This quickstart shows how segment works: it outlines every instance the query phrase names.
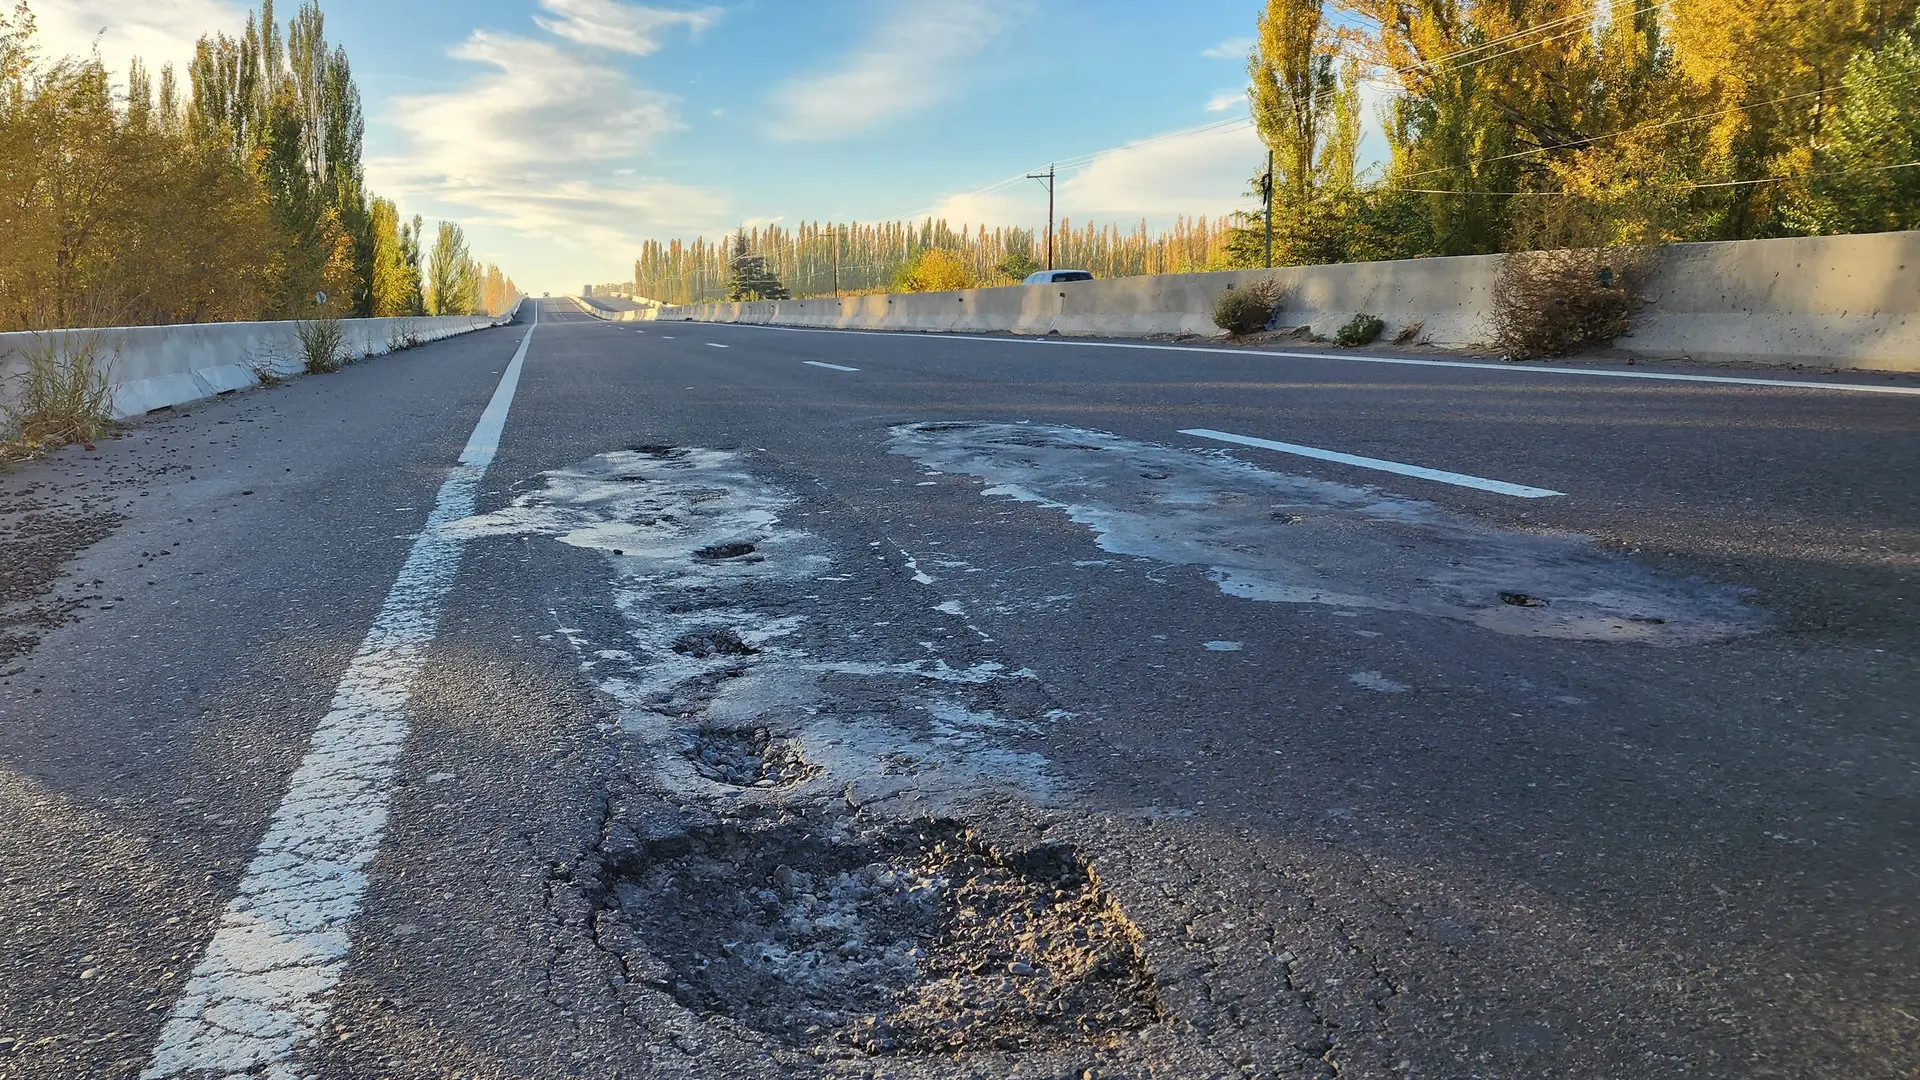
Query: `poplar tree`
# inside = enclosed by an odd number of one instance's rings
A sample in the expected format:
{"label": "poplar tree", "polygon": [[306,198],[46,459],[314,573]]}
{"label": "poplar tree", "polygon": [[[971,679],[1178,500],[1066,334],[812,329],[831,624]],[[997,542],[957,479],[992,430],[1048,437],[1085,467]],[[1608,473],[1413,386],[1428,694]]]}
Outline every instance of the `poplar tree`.
{"label": "poplar tree", "polygon": [[455,223],[443,220],[438,226],[436,240],[427,261],[426,277],[427,283],[426,308],[429,315],[462,315],[470,313],[474,307],[475,297],[472,264],[463,230]]}

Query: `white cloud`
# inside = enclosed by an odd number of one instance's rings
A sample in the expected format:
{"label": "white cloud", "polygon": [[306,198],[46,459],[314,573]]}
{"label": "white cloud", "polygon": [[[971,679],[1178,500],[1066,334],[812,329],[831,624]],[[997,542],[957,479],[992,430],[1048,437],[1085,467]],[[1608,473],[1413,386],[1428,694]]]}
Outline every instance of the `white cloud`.
{"label": "white cloud", "polygon": [[393,97],[391,120],[409,136],[414,156],[451,176],[474,177],[555,166],[560,168],[625,159],[643,151],[657,136],[681,128],[668,96],[634,84],[623,72],[547,42],[477,30],[450,55],[495,69],[450,92]]}
{"label": "white cloud", "polygon": [[581,44],[643,56],[652,54],[660,48],[659,34],[676,26],[685,26],[690,33],[697,35],[712,25],[723,14],[720,8],[707,7],[691,10],[676,10],[620,3],[615,0],[540,0],[541,5],[559,18],[535,15],[533,20],[544,29],[558,36]]}
{"label": "white cloud", "polygon": [[1246,104],[1247,100],[1246,92],[1241,90],[1225,90],[1214,94],[1206,104],[1206,111],[1213,112],[1223,112]]}
{"label": "white cloud", "polygon": [[1207,58],[1229,60],[1245,60],[1256,44],[1255,39],[1250,37],[1237,37],[1227,39],[1218,44],[1203,51],[1201,55]]}
{"label": "white cloud", "polygon": [[982,51],[1028,9],[1027,0],[908,0],[892,5],[887,18],[864,44],[845,57],[837,69],[801,78],[780,87],[773,99],[777,114],[770,129],[775,138],[795,140],[835,139],[864,132],[890,119],[938,104],[958,89],[960,63]]}
{"label": "white cloud", "polygon": [[[1244,194],[1265,150],[1249,124],[1144,140],[1100,153],[1082,170],[1058,181],[1056,213],[1077,223],[1114,222],[1130,225],[1144,221],[1161,228],[1177,216],[1222,215],[1251,205]],[[1037,185],[1024,185],[985,195],[960,195],[947,198],[932,213],[955,223],[1044,226],[1046,211],[1045,190]]]}
{"label": "white cloud", "polygon": [[35,43],[44,59],[90,54],[97,37],[101,54],[116,82],[123,84],[129,59],[139,55],[155,73],[171,62],[183,79],[199,36],[219,32],[237,34],[244,25],[246,9],[228,0],[173,0],[128,3],[124,0],[57,0],[33,4],[38,30]]}
{"label": "white cloud", "polygon": [[[572,46],[496,32],[475,31],[450,54],[487,69],[450,91],[391,98],[385,118],[405,137],[396,152],[367,160],[369,188],[401,203],[404,211],[458,219],[479,244],[515,250],[504,268],[529,288],[577,288],[579,281],[625,280],[640,242],[651,236],[725,232],[729,199],[722,191],[660,179],[641,168],[645,154],[661,136],[682,128],[673,98],[633,82],[626,73]],[[502,243],[501,232],[520,238]]]}
{"label": "white cloud", "polygon": [[380,194],[395,196],[405,205],[425,203],[463,208],[455,216],[471,231],[476,227],[498,228],[557,245],[562,266],[577,262],[579,252],[593,252],[618,264],[631,259],[641,241],[651,236],[702,233],[715,236],[728,230],[727,197],[711,189],[645,178],[615,187],[589,180],[521,175],[475,179],[448,176],[399,158],[369,161],[369,174],[378,173]]}

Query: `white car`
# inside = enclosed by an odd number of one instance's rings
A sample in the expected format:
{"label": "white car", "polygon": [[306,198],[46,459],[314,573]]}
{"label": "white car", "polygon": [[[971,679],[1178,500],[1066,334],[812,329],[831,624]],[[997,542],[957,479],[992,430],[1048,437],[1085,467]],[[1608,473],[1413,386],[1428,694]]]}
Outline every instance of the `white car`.
{"label": "white car", "polygon": [[1022,285],[1039,285],[1068,282],[1089,281],[1095,279],[1090,272],[1082,270],[1045,270],[1028,275],[1023,281]]}

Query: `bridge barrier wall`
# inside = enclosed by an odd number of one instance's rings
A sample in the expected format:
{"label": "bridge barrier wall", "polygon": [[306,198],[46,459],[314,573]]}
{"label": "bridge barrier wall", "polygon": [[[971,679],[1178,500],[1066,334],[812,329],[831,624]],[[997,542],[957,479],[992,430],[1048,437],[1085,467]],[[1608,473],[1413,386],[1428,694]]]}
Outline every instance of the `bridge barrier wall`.
{"label": "bridge barrier wall", "polygon": [[[1210,314],[1220,293],[1272,277],[1287,290],[1279,324],[1329,338],[1356,313],[1375,313],[1388,324],[1384,337],[1455,349],[1484,348],[1491,335],[1490,316],[1502,256],[1490,255],[1243,271],[1136,277],[1057,285],[1013,286],[934,293],[691,305],[619,313],[616,321],[687,320],[829,328],[1086,336],[1221,335]],[[1920,232],[1673,245],[1662,249],[1632,333],[1614,343],[1617,353],[1640,358],[1920,371]]]}
{"label": "bridge barrier wall", "polygon": [[[0,333],[0,406],[17,400],[17,379],[26,369],[26,353],[46,338],[56,345],[98,334],[99,355],[112,387],[112,411],[117,419],[259,385],[263,376],[288,377],[304,373],[305,363],[294,320]],[[519,306],[498,319],[482,316],[343,319],[344,351],[356,360],[385,354],[397,348],[427,342],[510,322]]]}

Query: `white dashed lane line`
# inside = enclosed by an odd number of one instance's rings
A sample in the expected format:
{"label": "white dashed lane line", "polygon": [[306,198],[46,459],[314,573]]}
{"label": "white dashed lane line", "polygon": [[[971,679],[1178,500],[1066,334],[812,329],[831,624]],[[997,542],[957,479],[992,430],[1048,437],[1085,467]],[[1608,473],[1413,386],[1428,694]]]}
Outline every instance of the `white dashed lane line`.
{"label": "white dashed lane line", "polygon": [[728,345],[711,342],[704,343],[709,347],[724,349],[731,348]]}
{"label": "white dashed lane line", "polygon": [[330,999],[349,959],[349,929],[368,889],[367,867],[378,851],[388,822],[388,804],[395,772],[408,736],[407,708],[462,558],[463,540],[446,532],[449,524],[474,515],[481,481],[495,456],[538,318],[534,320],[450,473],[377,616],[340,682],[242,880],[164,1025],[142,1080],[182,1077],[300,1077],[308,1074],[298,1061],[326,1024]]}
{"label": "white dashed lane line", "polygon": [[1223,442],[1270,450],[1373,470],[1391,473],[1523,498],[1539,498],[1561,496],[1562,492],[1390,461],[1207,429],[1185,429],[1181,434]]}
{"label": "white dashed lane line", "polygon": [[817,361],[803,361],[804,364],[821,368],[844,372],[856,372],[860,370],[858,368],[823,362]]}

